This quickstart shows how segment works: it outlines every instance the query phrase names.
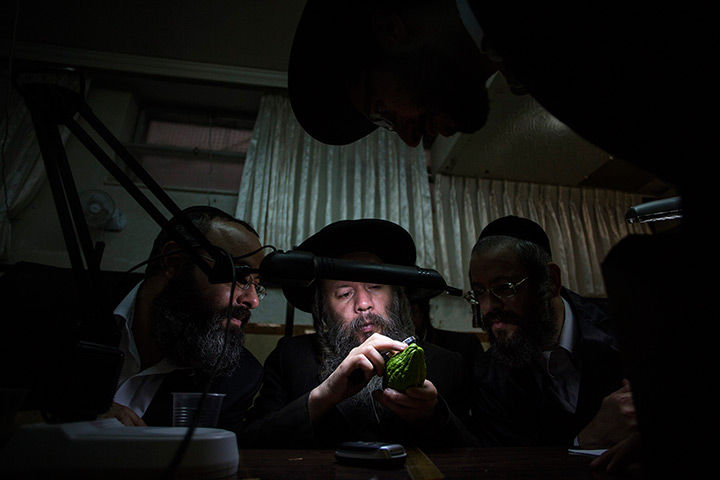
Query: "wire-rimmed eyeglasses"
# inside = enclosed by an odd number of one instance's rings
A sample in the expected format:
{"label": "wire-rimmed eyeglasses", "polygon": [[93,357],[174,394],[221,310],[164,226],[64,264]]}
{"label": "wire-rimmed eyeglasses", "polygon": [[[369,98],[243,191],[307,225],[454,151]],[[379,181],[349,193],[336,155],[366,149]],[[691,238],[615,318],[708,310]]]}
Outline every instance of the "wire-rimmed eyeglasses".
{"label": "wire-rimmed eyeglasses", "polygon": [[487,289],[477,290],[469,290],[464,296],[465,300],[469,302],[472,305],[478,305],[483,297],[489,292],[499,299],[504,299],[513,297],[516,293],[516,288],[529,278],[528,276],[515,283],[511,282],[504,283]]}
{"label": "wire-rimmed eyeglasses", "polygon": [[[267,292],[264,286],[258,283],[255,283],[253,278],[251,275],[247,275],[243,280],[239,279],[236,279],[236,283],[242,290],[247,291],[251,286],[254,287],[258,300],[262,300],[266,296]],[[199,255],[203,258],[207,260],[214,261],[214,258],[204,255]]]}

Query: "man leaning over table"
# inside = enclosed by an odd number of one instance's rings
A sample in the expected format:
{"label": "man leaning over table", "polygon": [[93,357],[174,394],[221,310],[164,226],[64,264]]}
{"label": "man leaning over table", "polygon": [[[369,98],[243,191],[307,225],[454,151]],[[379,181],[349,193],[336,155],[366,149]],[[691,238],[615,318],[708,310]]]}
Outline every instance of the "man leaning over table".
{"label": "man leaning over table", "polygon": [[[285,296],[296,308],[312,313],[316,333],[282,338],[266,360],[263,386],[248,416],[249,422],[237,436],[241,447],[289,448],[332,447],[343,441],[382,441],[421,446],[459,446],[476,444],[456,415],[462,415],[461,398],[466,380],[461,355],[418,340],[425,353],[428,377],[420,387],[411,387],[403,393],[381,385],[385,362],[380,352],[396,352],[407,348],[402,341],[415,333],[404,288],[372,283],[330,280],[319,280],[309,288],[284,287]],[[415,245],[409,233],[394,223],[376,219],[342,221],[330,224],[303,242],[297,249],[319,256],[367,262],[414,266],[416,257]]]}

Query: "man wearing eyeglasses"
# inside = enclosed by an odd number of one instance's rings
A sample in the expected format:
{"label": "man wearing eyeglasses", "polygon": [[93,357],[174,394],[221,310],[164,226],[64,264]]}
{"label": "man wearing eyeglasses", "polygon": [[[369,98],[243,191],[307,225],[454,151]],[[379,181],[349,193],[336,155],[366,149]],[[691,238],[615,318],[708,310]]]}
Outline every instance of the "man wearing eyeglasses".
{"label": "man wearing eyeglasses", "polygon": [[473,428],[477,436],[494,445],[578,445],[584,448],[608,448],[631,436],[635,431],[634,407],[629,386],[624,380],[617,343],[611,331],[608,307],[602,300],[584,298],[562,287],[560,267],[552,261],[549,239],[542,228],[533,221],[515,216],[508,216],[493,221],[485,227],[473,249],[470,265],[471,292],[466,296],[488,335],[491,347],[476,363],[473,415]]}
{"label": "man wearing eyeglasses", "polygon": [[[134,288],[114,311],[121,334],[120,347],[125,357],[112,408],[103,417],[116,417],[126,425],[172,426],[172,392],[196,392],[225,393],[218,426],[231,430],[239,424],[261,384],[262,366],[243,345],[244,328],[265,293],[256,274],[243,276],[242,267],[257,269],[264,255],[256,231],[249,225],[214,207],[197,206],[185,209],[183,213],[208,240],[216,250],[214,255],[199,247],[191,247],[196,255],[213,268],[217,259],[227,258],[227,272],[220,272],[236,282],[213,283],[167,230],[163,230],[155,240],[143,281]],[[175,217],[168,228],[175,228],[192,245],[198,244]]]}
{"label": "man wearing eyeglasses", "polygon": [[[285,296],[297,309],[313,313],[314,334],[282,338],[266,360],[264,384],[249,415],[251,422],[238,435],[241,446],[280,448],[332,447],[343,441],[379,441],[424,446],[468,446],[476,442],[458,419],[467,379],[460,354],[417,340],[424,350],[428,376],[421,385],[402,391],[383,387],[384,353],[394,353],[407,348],[403,341],[415,332],[404,287],[342,280],[319,279],[307,287],[284,285]],[[317,256],[364,262],[414,266],[416,258],[415,245],[409,233],[397,224],[379,219],[335,221],[304,241],[297,249]]]}

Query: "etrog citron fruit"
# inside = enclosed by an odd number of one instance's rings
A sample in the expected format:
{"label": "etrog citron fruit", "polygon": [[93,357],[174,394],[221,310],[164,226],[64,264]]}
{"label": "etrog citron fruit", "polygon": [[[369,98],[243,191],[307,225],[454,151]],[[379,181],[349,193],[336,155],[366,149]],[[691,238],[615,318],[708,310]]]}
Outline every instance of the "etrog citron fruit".
{"label": "etrog citron fruit", "polygon": [[385,373],[383,381],[383,388],[391,388],[403,392],[410,387],[421,387],[426,377],[426,365],[424,351],[421,347],[412,342],[405,350],[394,355],[387,360],[385,367]]}

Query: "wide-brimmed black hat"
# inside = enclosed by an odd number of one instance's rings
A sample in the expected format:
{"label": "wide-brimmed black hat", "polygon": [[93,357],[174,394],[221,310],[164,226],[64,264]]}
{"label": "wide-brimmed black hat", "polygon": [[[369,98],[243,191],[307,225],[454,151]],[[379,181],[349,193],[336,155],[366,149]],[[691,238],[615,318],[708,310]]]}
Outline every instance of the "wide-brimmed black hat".
{"label": "wide-brimmed black hat", "polygon": [[[380,219],[340,220],[325,227],[307,239],[294,250],[309,252],[318,257],[336,258],[354,252],[369,252],[378,257],[382,263],[406,266],[414,266],[416,259],[416,250],[414,242],[410,234],[402,227],[392,222]],[[306,312],[311,312],[315,294],[314,286],[306,287],[284,285],[283,291],[288,301],[295,307]]]}
{"label": "wide-brimmed black hat", "polygon": [[482,231],[479,237],[479,240],[486,237],[500,235],[518,238],[535,243],[541,247],[550,255],[552,255],[550,244],[547,234],[541,226],[532,220],[512,215],[499,218],[489,223]]}
{"label": "wide-brimmed black hat", "polygon": [[320,142],[331,145],[346,145],[366,136],[378,127],[352,105],[345,89],[345,79],[350,71],[357,71],[368,51],[369,10],[362,0],[308,0],[296,30],[291,50],[288,71],[288,88],[291,105],[296,118],[306,132]]}

